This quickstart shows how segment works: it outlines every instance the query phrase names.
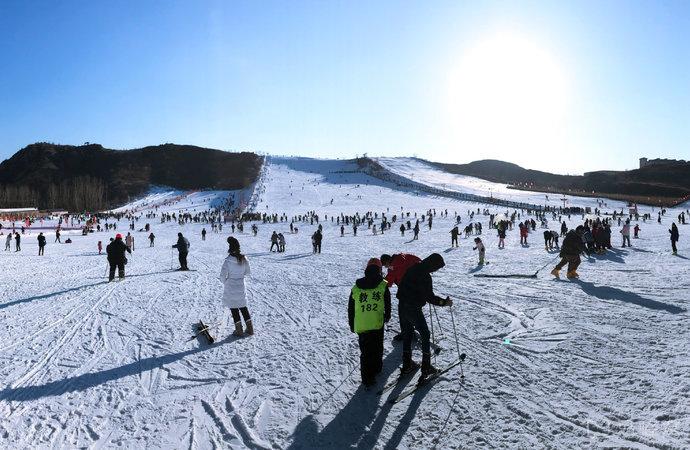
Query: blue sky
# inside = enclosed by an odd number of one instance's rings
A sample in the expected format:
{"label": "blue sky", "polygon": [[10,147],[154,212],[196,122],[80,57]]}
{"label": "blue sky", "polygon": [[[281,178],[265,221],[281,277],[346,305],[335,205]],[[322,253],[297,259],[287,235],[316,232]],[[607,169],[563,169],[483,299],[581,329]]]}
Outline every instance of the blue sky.
{"label": "blue sky", "polygon": [[0,159],[37,140],[76,145],[90,140],[112,148],[131,148],[168,142],[193,144],[223,149],[322,157],[348,157],[360,154],[399,156],[415,155],[436,161],[461,162],[492,157],[558,173],[580,173],[587,170],[634,168],[640,156],[690,159],[690,2],[623,1],[468,2],[270,1],[7,1],[0,1]]}

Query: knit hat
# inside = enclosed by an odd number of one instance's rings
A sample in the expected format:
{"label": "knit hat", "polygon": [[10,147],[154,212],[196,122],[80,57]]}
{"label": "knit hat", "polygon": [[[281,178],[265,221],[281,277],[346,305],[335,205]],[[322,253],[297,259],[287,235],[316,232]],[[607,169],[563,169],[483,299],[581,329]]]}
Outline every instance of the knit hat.
{"label": "knit hat", "polygon": [[382,268],[382,264],[380,260],[377,258],[371,258],[368,262],[366,267],[373,266],[371,265],[376,266],[380,269]]}
{"label": "knit hat", "polygon": [[122,235],[118,233],[119,234],[116,234],[115,238],[118,239],[122,239]]}

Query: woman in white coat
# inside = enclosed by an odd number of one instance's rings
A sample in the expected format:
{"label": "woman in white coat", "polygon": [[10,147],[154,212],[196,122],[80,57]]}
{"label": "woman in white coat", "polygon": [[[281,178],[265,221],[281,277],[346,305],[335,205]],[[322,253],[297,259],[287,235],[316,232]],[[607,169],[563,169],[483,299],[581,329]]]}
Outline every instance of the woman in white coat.
{"label": "woman in white coat", "polygon": [[220,275],[220,280],[224,285],[223,303],[230,308],[235,326],[235,330],[232,335],[239,336],[244,335],[240,314],[241,313],[246,325],[246,334],[251,335],[254,333],[252,322],[247,306],[244,278],[250,274],[250,266],[248,260],[240,251],[240,245],[238,240],[233,237],[229,237],[227,241],[229,245],[229,254],[223,264]]}

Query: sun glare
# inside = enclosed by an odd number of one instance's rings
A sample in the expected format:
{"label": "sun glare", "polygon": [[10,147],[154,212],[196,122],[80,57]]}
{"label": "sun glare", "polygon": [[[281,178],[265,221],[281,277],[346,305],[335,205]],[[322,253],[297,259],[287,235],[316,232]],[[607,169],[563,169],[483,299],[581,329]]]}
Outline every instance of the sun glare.
{"label": "sun glare", "polygon": [[500,158],[524,163],[538,162],[544,155],[562,145],[568,100],[568,80],[555,57],[523,35],[512,33],[499,33],[468,48],[451,74],[449,115],[456,145],[454,149],[466,159]]}

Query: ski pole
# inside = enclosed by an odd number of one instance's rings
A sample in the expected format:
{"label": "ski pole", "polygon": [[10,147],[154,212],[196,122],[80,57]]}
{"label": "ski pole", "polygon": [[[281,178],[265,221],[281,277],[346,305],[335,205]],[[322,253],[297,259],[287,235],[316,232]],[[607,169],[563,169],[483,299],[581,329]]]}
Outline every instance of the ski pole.
{"label": "ski pole", "polygon": [[[433,318],[432,307],[430,303],[429,302],[429,307],[431,323],[431,339],[434,344],[436,344],[434,330],[434,323]],[[434,352],[434,361],[436,360],[436,356]]]}
{"label": "ski pole", "polygon": [[174,269],[173,268],[173,250],[171,247],[170,252],[170,270]]}
{"label": "ski pole", "polygon": [[[451,306],[451,310],[450,308],[452,322],[453,330],[454,335],[459,359],[462,359],[460,349],[458,337],[455,323],[453,310]],[[461,371],[462,369],[462,363],[461,365]],[[462,376],[464,379],[464,374]]]}
{"label": "ski pole", "polygon": [[436,318],[437,325],[439,329],[440,335],[440,340],[443,340],[444,338],[444,331],[442,325],[441,325],[437,310],[438,309],[434,306],[432,309]]}

